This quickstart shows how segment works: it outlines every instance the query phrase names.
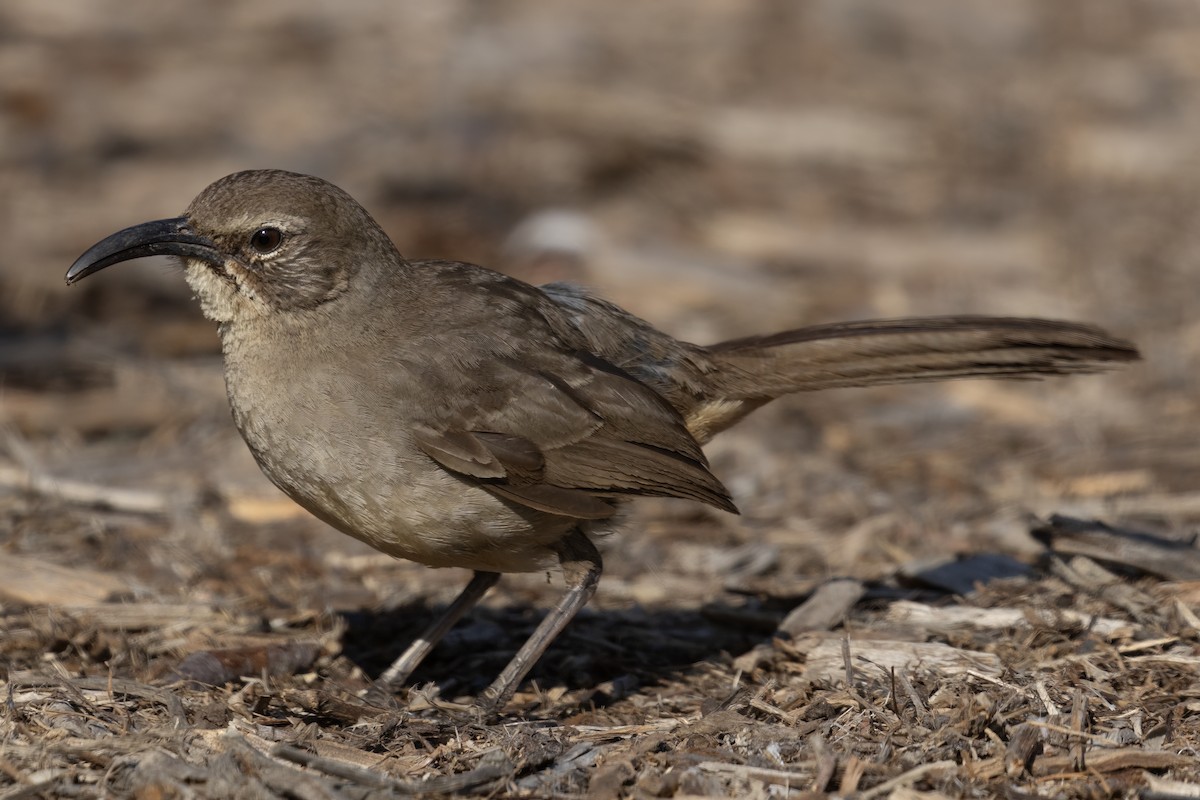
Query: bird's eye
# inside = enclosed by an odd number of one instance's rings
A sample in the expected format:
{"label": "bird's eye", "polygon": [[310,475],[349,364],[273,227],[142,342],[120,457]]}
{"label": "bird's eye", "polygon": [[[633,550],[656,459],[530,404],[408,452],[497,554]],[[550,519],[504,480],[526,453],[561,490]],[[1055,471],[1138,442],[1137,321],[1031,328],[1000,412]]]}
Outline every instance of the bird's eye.
{"label": "bird's eye", "polygon": [[253,250],[260,254],[266,254],[271,252],[278,248],[282,242],[283,238],[283,234],[279,229],[272,227],[262,227],[254,232],[250,239],[250,245]]}

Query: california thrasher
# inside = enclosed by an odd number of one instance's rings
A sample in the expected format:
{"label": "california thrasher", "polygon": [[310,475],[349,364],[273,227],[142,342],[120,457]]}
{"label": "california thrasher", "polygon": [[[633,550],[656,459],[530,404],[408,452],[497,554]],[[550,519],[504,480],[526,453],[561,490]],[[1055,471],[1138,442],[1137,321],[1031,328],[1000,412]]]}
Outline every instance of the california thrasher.
{"label": "california thrasher", "polygon": [[541,570],[556,559],[563,567],[569,589],[479,701],[485,709],[501,707],[548,645],[593,594],[603,565],[591,538],[608,530],[622,501],[639,494],[687,498],[736,512],[726,488],[710,471],[700,445],[780,394],[829,388],[965,378],[1017,378],[1093,371],[1139,357],[1134,346],[1091,325],[1037,319],[958,316],[821,325],[705,346],[682,342],[582,289],[558,283],[537,287],[469,263],[404,259],[369,214],[344,191],[316,177],[262,169],[231,174],[206,188],[180,217],[149,222],[114,233],[85,252],[67,271],[68,284],[118,262],[154,254],[178,256],[205,314],[218,323],[233,419],[264,473],[296,502],[327,523],[391,555],[434,566],[471,568],[475,575],[456,601],[376,682],[381,687],[398,687],[442,636],[506,572]]}

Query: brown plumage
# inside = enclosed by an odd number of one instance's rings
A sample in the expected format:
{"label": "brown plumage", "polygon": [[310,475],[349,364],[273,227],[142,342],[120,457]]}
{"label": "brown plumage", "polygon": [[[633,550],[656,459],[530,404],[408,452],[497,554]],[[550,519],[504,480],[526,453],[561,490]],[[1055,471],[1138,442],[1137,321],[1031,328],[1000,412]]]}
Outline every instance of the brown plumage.
{"label": "brown plumage", "polygon": [[91,248],[68,271],[68,283],[117,262],[155,253],[178,255],[203,309],[219,326],[234,420],[265,474],[297,502],[337,528],[391,554],[432,565],[472,568],[477,574],[460,598],[379,680],[381,688],[395,687],[502,572],[538,570],[557,558],[568,579],[569,591],[481,699],[482,705],[502,705],[544,649],[593,593],[602,563],[588,536],[604,531],[623,499],[644,494],[684,498],[735,511],[730,495],[711,470],[699,445],[776,396],[817,389],[977,377],[1025,378],[1093,371],[1138,358],[1133,346],[1092,326],[1060,321],[974,317],[891,320],[810,327],[704,347],[678,341],[606,301],[567,285],[535,287],[480,267],[455,262],[405,260],[363,208],[341,190],[319,179],[277,170],[231,174],[204,190],[182,216],[125,229]]}

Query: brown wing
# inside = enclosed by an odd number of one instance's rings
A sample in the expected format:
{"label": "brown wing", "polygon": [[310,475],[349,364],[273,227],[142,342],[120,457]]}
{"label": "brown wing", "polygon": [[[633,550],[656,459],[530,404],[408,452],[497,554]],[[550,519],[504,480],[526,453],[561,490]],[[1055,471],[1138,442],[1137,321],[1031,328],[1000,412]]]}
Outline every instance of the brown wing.
{"label": "brown wing", "polygon": [[377,302],[404,307],[406,314],[393,335],[397,410],[421,450],[443,468],[470,479],[506,499],[538,510],[584,519],[610,516],[623,495],[654,495],[687,498],[736,512],[724,486],[710,473],[704,455],[676,409],[647,384],[596,354],[565,308],[537,288],[492,271],[455,262],[419,261],[405,263],[405,280],[381,284]]}
{"label": "brown wing", "polygon": [[724,487],[709,471],[706,459],[677,412],[652,389],[593,355],[543,348],[520,359],[499,359],[480,366],[470,382],[460,386],[438,420],[413,432],[422,452],[450,471],[473,478],[499,496],[538,510],[584,519],[606,518],[615,512],[614,500],[623,495],[658,495],[690,499],[737,512]]}

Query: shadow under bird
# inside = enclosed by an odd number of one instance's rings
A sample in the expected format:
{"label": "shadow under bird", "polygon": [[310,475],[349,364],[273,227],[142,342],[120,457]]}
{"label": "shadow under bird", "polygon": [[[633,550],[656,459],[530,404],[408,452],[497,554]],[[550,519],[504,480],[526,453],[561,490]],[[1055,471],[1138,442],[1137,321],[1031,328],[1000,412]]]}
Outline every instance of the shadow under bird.
{"label": "shadow under bird", "polygon": [[386,553],[436,567],[460,567],[475,571],[464,591],[376,682],[377,689],[396,690],[444,634],[506,572],[537,571],[560,564],[568,590],[477,703],[486,710],[500,709],[545,649],[594,593],[603,566],[592,539],[612,528],[620,504],[639,494],[684,498],[737,512],[728,492],[709,467],[700,445],[777,396],[818,389],[965,378],[1022,378],[1090,372],[1139,358],[1135,346],[1091,325],[1039,319],[956,316],[821,325],[705,346],[681,342],[584,289],[562,284],[537,287],[478,266],[453,261],[406,260],[367,212],[344,191],[317,177],[258,169],[229,175],[206,188],[180,217],[139,224],[111,235],[85,252],[66,273],[69,284],[118,262],[156,254],[177,256],[205,314],[218,324],[233,419],[262,470],[280,489],[320,519]]}

